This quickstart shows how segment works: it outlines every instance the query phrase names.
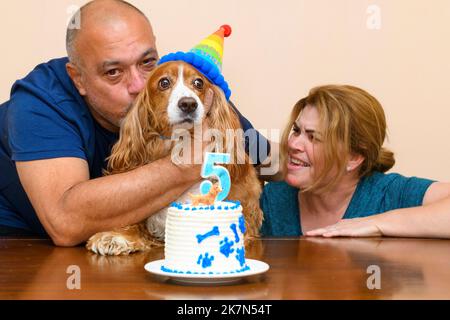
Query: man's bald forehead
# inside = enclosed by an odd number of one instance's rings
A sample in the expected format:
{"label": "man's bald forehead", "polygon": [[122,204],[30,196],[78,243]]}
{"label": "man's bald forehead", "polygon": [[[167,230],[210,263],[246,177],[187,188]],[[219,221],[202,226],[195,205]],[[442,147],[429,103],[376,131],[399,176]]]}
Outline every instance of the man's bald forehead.
{"label": "man's bald forehead", "polygon": [[[82,34],[84,29],[89,29],[89,26],[106,24],[121,21],[125,21],[130,18],[130,14],[137,14],[145,19],[150,24],[148,19],[143,12],[128,2],[121,0],[94,0],[84,5],[76,12],[68,26],[66,36],[66,47],[69,58],[72,62],[77,59],[77,55],[75,45],[76,39]],[[79,24],[75,27],[73,22],[79,20]]]}

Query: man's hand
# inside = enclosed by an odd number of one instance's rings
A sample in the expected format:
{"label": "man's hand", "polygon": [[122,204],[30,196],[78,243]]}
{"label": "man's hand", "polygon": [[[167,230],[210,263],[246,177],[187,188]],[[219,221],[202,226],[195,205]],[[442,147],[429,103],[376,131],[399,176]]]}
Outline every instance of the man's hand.
{"label": "man's hand", "polygon": [[380,228],[377,224],[376,216],[372,217],[358,218],[350,219],[346,219],[342,220],[336,224],[322,228],[317,229],[306,232],[305,236],[320,236],[329,238],[330,237],[378,237],[383,236],[382,230]]}

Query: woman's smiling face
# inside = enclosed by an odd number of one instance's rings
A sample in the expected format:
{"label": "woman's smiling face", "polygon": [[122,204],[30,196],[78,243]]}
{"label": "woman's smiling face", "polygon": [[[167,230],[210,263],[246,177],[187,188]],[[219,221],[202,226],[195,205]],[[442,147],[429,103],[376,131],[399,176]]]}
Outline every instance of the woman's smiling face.
{"label": "woman's smiling face", "polygon": [[316,107],[307,104],[300,113],[294,124],[288,140],[288,152],[286,165],[287,169],[285,181],[289,184],[300,189],[304,189],[308,187],[313,183],[315,173],[320,172],[322,166],[323,150],[320,122],[320,117]]}

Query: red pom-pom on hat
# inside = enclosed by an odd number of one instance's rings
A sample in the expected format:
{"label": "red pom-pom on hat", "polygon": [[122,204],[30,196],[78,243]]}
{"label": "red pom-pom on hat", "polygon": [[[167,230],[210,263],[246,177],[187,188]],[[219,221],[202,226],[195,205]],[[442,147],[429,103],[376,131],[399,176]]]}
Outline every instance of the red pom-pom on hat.
{"label": "red pom-pom on hat", "polygon": [[228,25],[223,25],[219,28],[222,29],[223,29],[224,33],[224,37],[228,37],[230,36],[232,32],[232,28]]}

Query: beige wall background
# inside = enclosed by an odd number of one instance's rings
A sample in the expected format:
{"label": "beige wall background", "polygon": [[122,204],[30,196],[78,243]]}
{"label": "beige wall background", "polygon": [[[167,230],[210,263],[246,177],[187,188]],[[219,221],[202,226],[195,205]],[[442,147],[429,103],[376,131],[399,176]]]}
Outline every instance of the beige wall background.
{"label": "beige wall background", "polygon": [[[396,153],[397,163],[392,171],[450,182],[450,78],[450,0],[279,0],[275,1],[255,0],[198,0],[194,1],[174,0],[159,1],[137,0],[131,2],[147,14],[151,20],[156,34],[160,55],[177,50],[187,50],[226,22],[233,27],[233,35],[226,39],[223,72],[232,89],[232,99],[258,129],[283,128],[292,107],[313,86],[331,83],[357,85],[367,90],[379,99],[385,108],[389,130],[389,141],[387,145]],[[87,2],[74,0],[6,0],[0,2],[0,37],[2,44],[0,64],[0,101],[8,100],[10,87],[15,80],[24,76],[36,65],[51,58],[65,56],[65,28],[74,8]]]}

